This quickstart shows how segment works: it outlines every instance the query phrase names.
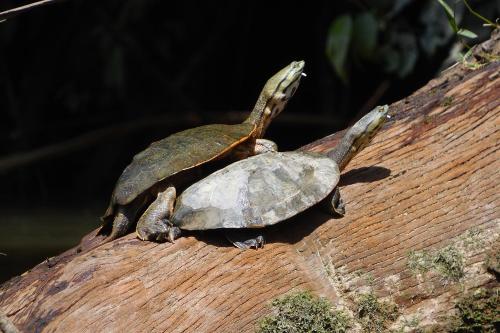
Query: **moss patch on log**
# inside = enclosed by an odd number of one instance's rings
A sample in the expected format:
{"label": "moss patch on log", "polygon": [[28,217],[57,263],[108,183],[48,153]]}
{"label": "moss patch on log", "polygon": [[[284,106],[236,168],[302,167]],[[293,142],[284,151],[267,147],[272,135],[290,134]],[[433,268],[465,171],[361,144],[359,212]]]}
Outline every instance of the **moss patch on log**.
{"label": "moss patch on log", "polygon": [[356,316],[364,332],[386,332],[389,325],[395,320],[396,320],[399,314],[399,310],[397,305],[391,302],[383,301],[379,300],[374,293],[370,292],[370,293],[359,295],[356,301]]}
{"label": "moss patch on log", "polygon": [[436,272],[448,280],[456,282],[460,280],[464,275],[464,258],[462,253],[452,244],[434,252],[422,251],[410,251],[408,254],[408,258],[407,265],[410,270],[416,274],[421,273],[425,273],[431,270]]}
{"label": "moss patch on log", "polygon": [[346,332],[351,325],[351,321],[348,315],[343,311],[333,310],[330,302],[326,299],[315,296],[307,291],[299,291],[276,299],[272,302],[273,314],[265,317],[258,324],[257,332],[262,333],[291,333],[308,332],[325,333],[329,332],[336,333],[341,333]]}

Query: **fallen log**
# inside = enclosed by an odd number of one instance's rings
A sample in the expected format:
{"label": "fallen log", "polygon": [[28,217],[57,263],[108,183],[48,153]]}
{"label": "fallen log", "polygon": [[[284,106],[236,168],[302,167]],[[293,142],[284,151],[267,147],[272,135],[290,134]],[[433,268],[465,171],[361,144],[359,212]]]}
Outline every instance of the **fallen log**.
{"label": "fallen log", "polygon": [[[264,249],[244,251],[235,248],[218,232],[195,233],[171,243],[160,244],[140,241],[132,234],[107,244],[94,232],[84,238],[79,246],[40,264],[21,276],[14,278],[0,286],[0,309],[22,332],[253,332],[259,319],[270,313],[269,301],[293,290],[307,290],[327,298],[356,319],[356,298],[369,291],[381,299],[393,302],[399,307],[398,317],[391,323],[392,327],[404,328],[407,318],[419,318],[418,327],[439,326],[454,308],[456,300],[468,291],[483,287],[497,286],[498,262],[500,192],[498,184],[500,129],[500,61],[491,61],[478,68],[462,64],[457,64],[407,98],[390,106],[391,119],[368,147],[351,162],[342,176],[340,184],[347,212],[342,219],[333,219],[316,207],[286,222],[268,229],[265,234],[267,243]],[[335,145],[339,133],[316,142],[302,149],[321,152]],[[498,50],[498,34],[486,51]],[[475,53],[485,52],[484,47]]]}

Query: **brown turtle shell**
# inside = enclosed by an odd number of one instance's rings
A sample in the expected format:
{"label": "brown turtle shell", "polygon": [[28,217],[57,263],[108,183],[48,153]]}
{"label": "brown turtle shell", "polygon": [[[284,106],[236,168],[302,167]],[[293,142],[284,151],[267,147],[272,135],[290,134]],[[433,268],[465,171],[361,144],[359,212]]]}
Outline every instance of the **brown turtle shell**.
{"label": "brown turtle shell", "polygon": [[119,178],[115,186],[108,209],[102,219],[112,216],[116,205],[126,205],[156,184],[184,170],[190,169],[212,160],[216,159],[250,138],[255,129],[253,124],[242,123],[232,125],[216,124],[201,126],[176,133],[164,139],[152,143],[148,148],[134,156],[133,160],[125,169]]}

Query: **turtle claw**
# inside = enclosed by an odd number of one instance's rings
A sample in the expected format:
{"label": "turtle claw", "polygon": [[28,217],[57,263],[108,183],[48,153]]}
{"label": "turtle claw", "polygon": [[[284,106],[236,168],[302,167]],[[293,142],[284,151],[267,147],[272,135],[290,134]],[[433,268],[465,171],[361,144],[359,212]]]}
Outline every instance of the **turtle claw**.
{"label": "turtle claw", "polygon": [[180,236],[181,232],[180,228],[173,226],[169,221],[168,225],[169,225],[168,229],[169,228],[168,232],[167,239],[169,242],[174,243],[176,238],[177,238]]}
{"label": "turtle claw", "polygon": [[180,236],[181,230],[177,227],[172,225],[169,221],[164,219],[156,222],[157,223],[146,223],[138,225],[136,233],[138,237],[142,240],[162,242],[168,241],[174,244],[174,240]]}
{"label": "turtle claw", "polygon": [[147,241],[160,241],[160,239],[165,238],[164,235],[166,235],[168,231],[167,226],[162,223],[156,223],[154,224],[153,224],[138,226],[136,232],[138,237],[142,240]]}

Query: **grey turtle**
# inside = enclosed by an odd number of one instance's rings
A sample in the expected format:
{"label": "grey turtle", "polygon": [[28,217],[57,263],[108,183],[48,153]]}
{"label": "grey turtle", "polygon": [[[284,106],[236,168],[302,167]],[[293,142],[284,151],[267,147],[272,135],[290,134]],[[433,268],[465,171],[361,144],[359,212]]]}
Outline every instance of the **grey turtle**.
{"label": "grey turtle", "polygon": [[[388,105],[376,108],[362,118],[350,128],[337,146],[325,155],[302,152],[273,152],[260,155],[236,162],[212,174],[187,188],[178,199],[170,219],[161,221],[169,228],[169,240],[172,241],[180,235],[181,229],[188,230],[259,228],[275,224],[299,213],[321,201],[331,194],[330,202],[333,212],[344,215],[344,206],[337,187],[341,171],[353,157],[369,143],[388,117]],[[235,241],[228,237],[238,248],[259,247],[263,246],[264,240],[262,236],[246,240]]]}
{"label": "grey turtle", "polygon": [[297,61],[290,64],[281,70],[267,81],[250,115],[243,123],[233,125],[213,124],[185,130],[153,143],[145,150],[134,156],[133,161],[125,169],[119,178],[113,191],[108,209],[102,218],[103,222],[102,234],[111,228],[108,241],[126,234],[134,223],[137,215],[144,210],[137,223],[137,234],[140,239],[162,241],[167,237],[169,229],[161,221],[169,216],[175,201],[177,189],[187,185],[196,177],[203,166],[213,161],[231,161],[266,152],[278,150],[274,142],[262,138],[272,119],[276,117],[283,109],[296,90],[303,74],[304,61]]}

